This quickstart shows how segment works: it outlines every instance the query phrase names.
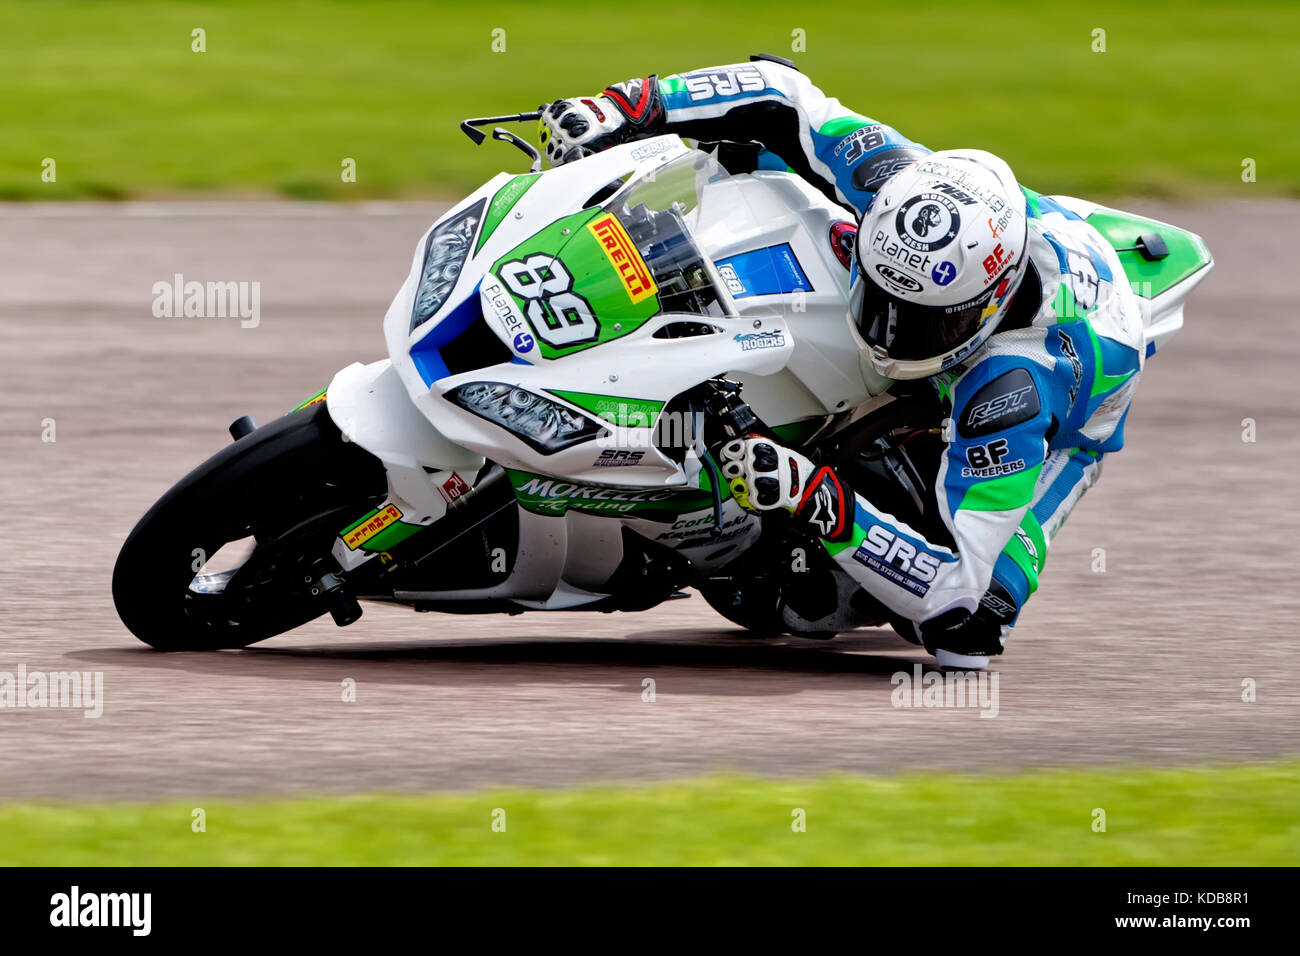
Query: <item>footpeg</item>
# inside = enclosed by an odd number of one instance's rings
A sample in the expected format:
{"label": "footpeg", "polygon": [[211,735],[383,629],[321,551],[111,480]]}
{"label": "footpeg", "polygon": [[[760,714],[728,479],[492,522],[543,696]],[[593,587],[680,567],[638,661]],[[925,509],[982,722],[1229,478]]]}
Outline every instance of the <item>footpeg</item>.
{"label": "footpeg", "polygon": [[325,573],[311,586],[311,594],[316,595],[324,595],[331,616],[338,627],[345,627],[355,622],[362,616],[363,610],[356,598],[345,590],[343,580],[336,573]]}
{"label": "footpeg", "polygon": [[363,610],[356,598],[343,591],[332,597],[329,607],[329,611],[336,625],[340,627],[345,627],[355,622],[362,616]]}
{"label": "footpeg", "polygon": [[239,418],[234,421],[229,425],[228,430],[234,440],[237,441],[256,430],[259,426],[254,418],[246,415]]}

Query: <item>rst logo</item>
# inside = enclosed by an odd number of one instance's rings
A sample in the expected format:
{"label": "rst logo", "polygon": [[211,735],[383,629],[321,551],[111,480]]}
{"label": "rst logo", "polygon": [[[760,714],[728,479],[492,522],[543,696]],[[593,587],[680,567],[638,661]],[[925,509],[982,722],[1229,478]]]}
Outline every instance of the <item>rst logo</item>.
{"label": "rst logo", "polygon": [[1017,605],[990,591],[981,596],[980,604],[1002,621],[1008,621],[1014,618],[1018,610]]}
{"label": "rst logo", "polygon": [[854,553],[854,558],[899,586],[921,596],[927,593],[931,582],[935,579],[942,562],[939,556],[918,548],[883,525],[876,524],[869,528],[859,549]]}
{"label": "rst logo", "polygon": [[1073,384],[1069,391],[1070,403],[1072,409],[1076,399],[1082,379],[1083,370],[1081,360],[1070,336],[1058,328],[1057,333],[1062,353],[1070,364],[1073,380]]}
{"label": "rst logo", "polygon": [[972,406],[967,422],[969,426],[978,426],[1029,406],[1029,395],[1033,388],[1031,384],[1000,395]]}
{"label": "rst logo", "polygon": [[692,101],[696,102],[719,97],[731,97],[747,92],[757,92],[766,88],[766,84],[761,73],[755,68],[741,67],[743,68],[708,71],[684,76],[686,88]]}
{"label": "rst logo", "polygon": [[963,438],[974,439],[1013,427],[1032,419],[1041,412],[1039,397],[1032,375],[1026,368],[1013,368],[979,388],[966,404],[964,409],[953,415],[957,420],[957,432]]}

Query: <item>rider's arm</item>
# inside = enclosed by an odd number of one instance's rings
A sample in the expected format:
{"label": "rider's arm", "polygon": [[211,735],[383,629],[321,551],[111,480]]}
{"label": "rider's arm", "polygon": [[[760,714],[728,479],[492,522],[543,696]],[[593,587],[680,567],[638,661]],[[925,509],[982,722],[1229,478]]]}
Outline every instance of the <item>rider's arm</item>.
{"label": "rider's arm", "polygon": [[704,142],[758,143],[763,149],[759,166],[795,171],[836,202],[862,212],[881,182],[897,169],[930,152],[890,128],[846,108],[823,93],[791,65],[760,58],[751,62],[714,67],[659,79],[652,76],[613,85],[594,97],[559,100],[544,109],[539,136],[547,155],[554,164],[568,162],[620,143],[669,132]]}
{"label": "rider's arm", "polygon": [[952,386],[953,410],[951,435],[937,476],[936,506],[951,541],[938,543],[858,495],[854,495],[852,527],[824,544],[840,566],[868,592],[898,616],[939,629],[961,622],[988,589],[997,560],[1018,532],[1032,500],[1046,452],[1046,435],[1052,423],[1046,371],[1010,356],[991,356],[964,374]]}
{"label": "rider's arm", "polygon": [[702,69],[658,80],[667,130],[700,141],[757,142],[834,201],[862,211],[878,185],[899,162],[910,162],[927,151],[892,129],[844,107],[837,99],[827,96],[791,65],[764,59],[749,62]]}

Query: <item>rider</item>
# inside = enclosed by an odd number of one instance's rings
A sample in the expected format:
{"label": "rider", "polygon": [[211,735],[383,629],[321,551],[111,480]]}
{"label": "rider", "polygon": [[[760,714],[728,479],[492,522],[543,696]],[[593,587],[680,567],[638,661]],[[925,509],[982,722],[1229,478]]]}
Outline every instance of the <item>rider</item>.
{"label": "rider", "polygon": [[[1049,543],[1100,471],[1102,456],[1122,447],[1125,418],[1145,359],[1142,316],[1116,254],[1102,236],[1062,203],[1020,187],[1006,162],[980,149],[930,151],[825,96],[788,61],[766,56],[662,79],[652,76],[614,85],[594,97],[560,100],[543,110],[540,136],[548,158],[556,165],[635,139],[672,132],[749,157],[750,168],[790,170],[860,216],[848,315],[851,332],[877,372],[895,380],[927,380],[947,415],[931,506],[940,520],[916,527],[851,489],[845,476],[761,435],[737,439],[723,449],[723,471],[739,504],[755,512],[787,511],[819,536],[836,565],[889,612],[894,628],[951,667],[980,667],[999,653],[1026,600],[1035,591]],[[838,631],[862,622],[847,600],[814,627]],[[812,627],[785,609],[787,627]]]}

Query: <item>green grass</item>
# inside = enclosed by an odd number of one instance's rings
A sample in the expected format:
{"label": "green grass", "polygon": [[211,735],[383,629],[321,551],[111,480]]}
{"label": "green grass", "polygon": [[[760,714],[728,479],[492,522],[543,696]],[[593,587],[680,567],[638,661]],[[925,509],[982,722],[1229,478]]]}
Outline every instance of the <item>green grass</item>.
{"label": "green grass", "polygon": [[[0,1],[0,198],[118,197],[212,191],[330,198],[463,194],[518,157],[503,143],[474,148],[455,127],[463,117],[529,109],[550,98],[593,92],[608,82],[653,71],[663,74],[739,60],[758,50],[793,56],[812,79],[843,102],[931,146],[979,145],[1006,155],[1028,185],[1078,194],[1300,194],[1300,141],[1295,122],[1295,90],[1300,87],[1300,5],[1291,2],[1171,3],[1104,0],[1083,5],[945,2],[822,4],[664,0],[646,8],[567,0],[554,3],[328,2],[24,2]],[[358,182],[340,182],[343,158],[356,159]],[[1258,162],[1258,182],[1241,182],[1242,159]],[[206,53],[191,53],[192,29],[206,29]],[[44,158],[57,161],[57,182],[40,181]],[[1091,51],[1096,28],[1106,29],[1106,53]],[[806,31],[806,53],[790,50],[795,29]],[[505,29],[506,52],[491,52],[495,28]]]}
{"label": "green grass", "polygon": [[[0,865],[57,865],[573,864],[580,865],[760,864],[1133,865],[1294,865],[1300,858],[1300,762],[1207,769],[1056,771],[989,777],[931,773],[885,778],[831,777],[790,783],[728,778],[631,788],[299,799],[256,802],[202,801],[144,805],[56,806],[0,805]],[[192,809],[206,810],[206,833],[191,832]],[[806,812],[806,832],[792,831],[794,809]],[[1106,812],[1106,832],[1092,830],[1095,808]],[[505,832],[492,831],[493,811],[505,810]]]}

